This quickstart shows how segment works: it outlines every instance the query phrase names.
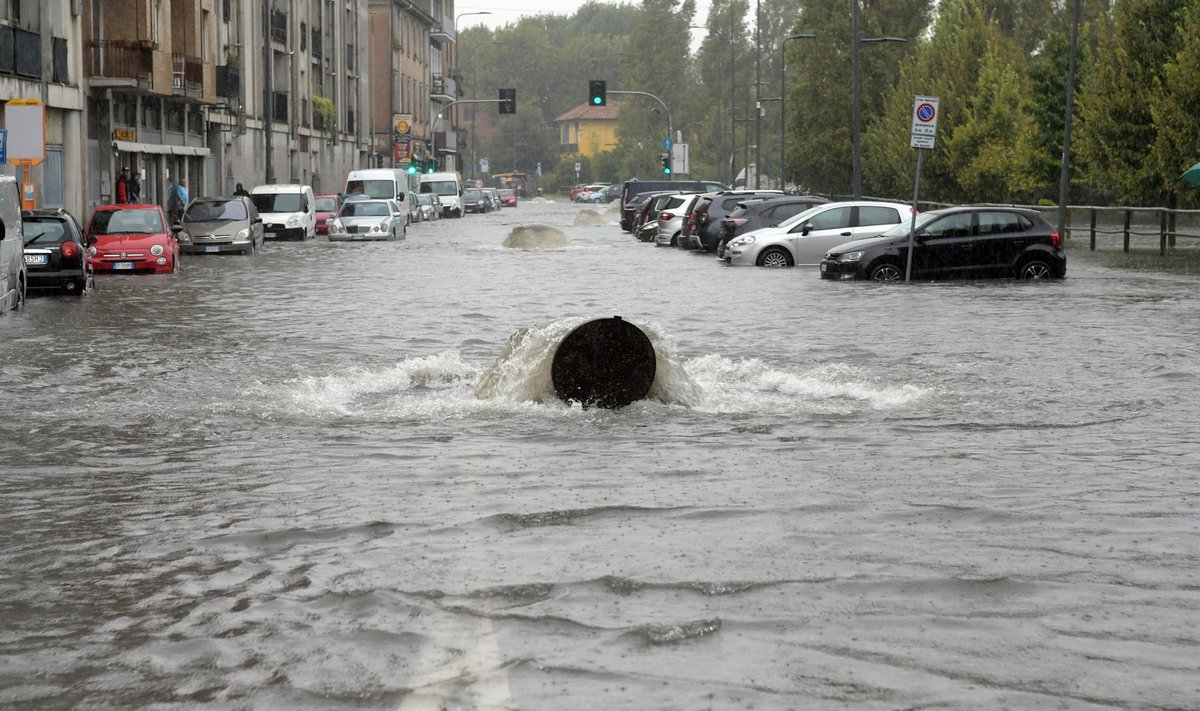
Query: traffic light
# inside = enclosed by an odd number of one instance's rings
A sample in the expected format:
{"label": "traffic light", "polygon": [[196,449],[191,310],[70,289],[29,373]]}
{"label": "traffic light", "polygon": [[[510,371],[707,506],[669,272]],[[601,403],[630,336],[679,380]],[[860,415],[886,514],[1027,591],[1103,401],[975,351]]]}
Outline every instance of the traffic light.
{"label": "traffic light", "polygon": [[411,175],[412,174],[416,174],[418,171],[416,163],[410,163],[407,168],[407,173]]}
{"label": "traffic light", "polygon": [[606,89],[606,80],[589,80],[589,105],[594,106],[606,106],[607,102]]}
{"label": "traffic light", "polygon": [[672,173],[671,162],[670,154],[665,152],[661,154],[662,171],[664,175],[669,175]]}
{"label": "traffic light", "polygon": [[516,92],[515,88],[499,88],[499,114],[516,114]]}

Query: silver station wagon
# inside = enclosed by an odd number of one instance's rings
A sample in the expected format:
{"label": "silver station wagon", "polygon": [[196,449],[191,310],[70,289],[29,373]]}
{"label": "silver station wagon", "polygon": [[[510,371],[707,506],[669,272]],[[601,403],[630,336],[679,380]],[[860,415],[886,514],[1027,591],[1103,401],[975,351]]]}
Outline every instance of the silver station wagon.
{"label": "silver station wagon", "polygon": [[397,240],[406,238],[407,209],[401,206],[396,200],[375,199],[349,201],[343,204],[336,217],[328,221],[328,240],[333,241]]}

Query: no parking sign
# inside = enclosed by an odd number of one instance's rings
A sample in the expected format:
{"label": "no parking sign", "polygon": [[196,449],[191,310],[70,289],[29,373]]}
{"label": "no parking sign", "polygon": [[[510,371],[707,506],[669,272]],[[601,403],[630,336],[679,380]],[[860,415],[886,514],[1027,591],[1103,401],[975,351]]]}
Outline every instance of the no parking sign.
{"label": "no parking sign", "polygon": [[930,149],[934,148],[936,139],[938,116],[938,97],[930,97],[916,96],[914,101],[911,130],[911,140],[910,145],[915,148]]}

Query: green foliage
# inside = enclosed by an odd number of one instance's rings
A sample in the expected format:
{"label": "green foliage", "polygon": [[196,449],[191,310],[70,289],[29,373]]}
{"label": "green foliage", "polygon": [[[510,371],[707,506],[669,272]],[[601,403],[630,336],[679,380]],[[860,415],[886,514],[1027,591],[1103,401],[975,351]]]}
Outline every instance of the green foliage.
{"label": "green foliage", "polygon": [[1179,180],[1182,173],[1200,160],[1200,3],[1193,3],[1184,11],[1179,34],[1182,44],[1178,52],[1164,66],[1157,100],[1152,108],[1152,116],[1157,130],[1149,167],[1156,175],[1168,195],[1167,202],[1172,206],[1177,203],[1173,198],[1180,193],[1194,203],[1200,193],[1197,187]]}

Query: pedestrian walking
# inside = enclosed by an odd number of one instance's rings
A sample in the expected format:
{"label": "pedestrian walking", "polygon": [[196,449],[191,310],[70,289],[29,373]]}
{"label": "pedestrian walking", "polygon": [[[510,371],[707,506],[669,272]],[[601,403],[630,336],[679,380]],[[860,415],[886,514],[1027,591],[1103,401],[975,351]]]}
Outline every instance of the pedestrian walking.
{"label": "pedestrian walking", "polygon": [[167,208],[170,222],[175,225],[180,221],[182,214],[188,203],[188,195],[185,182],[181,178],[176,184],[169,181],[167,191]]}
{"label": "pedestrian walking", "polygon": [[250,193],[246,191],[241,182],[235,184],[235,189],[233,195],[236,196],[240,196],[249,197]]}
{"label": "pedestrian walking", "polygon": [[120,172],[119,176],[116,181],[115,190],[115,204],[125,204],[130,202],[129,197],[129,167],[123,167]]}
{"label": "pedestrian walking", "polygon": [[141,192],[140,171],[132,174],[129,178],[127,184],[127,197],[129,203],[141,203]]}

